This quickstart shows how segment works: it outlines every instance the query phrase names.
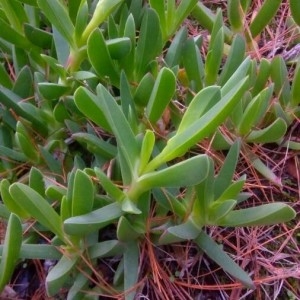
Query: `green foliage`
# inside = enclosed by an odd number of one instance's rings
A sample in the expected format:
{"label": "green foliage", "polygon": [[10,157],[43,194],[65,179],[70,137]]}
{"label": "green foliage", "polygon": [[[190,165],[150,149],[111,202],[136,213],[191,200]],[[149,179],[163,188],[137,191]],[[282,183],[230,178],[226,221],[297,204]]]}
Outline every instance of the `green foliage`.
{"label": "green foliage", "polygon": [[0,276],[0,290],[3,290],[5,286],[9,281],[13,273],[15,267],[18,261],[19,254],[22,242],[22,227],[21,222],[18,216],[12,213],[9,218],[2,252],[0,266],[1,275]]}
{"label": "green foliage", "polygon": [[[242,25],[249,6],[249,1],[228,1],[230,27],[225,25],[220,9],[216,14],[197,1],[133,1],[76,1],[2,0],[0,4],[0,48],[0,116],[0,170],[4,174],[0,186],[1,199],[0,216],[8,221],[5,239],[0,249],[2,256],[0,267],[0,291],[9,281],[15,267],[22,259],[49,259],[58,261],[47,275],[45,285],[49,297],[59,294],[61,288],[68,288],[68,299],[85,296],[83,291],[113,295],[122,291],[127,299],[134,299],[137,292],[136,285],[141,278],[140,266],[141,248],[146,241],[158,247],[180,241],[191,241],[232,276],[249,288],[253,288],[253,280],[213,240],[206,231],[209,226],[231,227],[268,225],[288,221],[295,217],[295,211],[284,203],[275,203],[241,209],[238,205],[244,197],[243,188],[247,176],[236,179],[235,171],[241,152],[262,175],[279,185],[278,177],[251,151],[251,144],[281,143],[294,117],[299,114],[299,63],[290,88],[285,62],[279,58],[258,63],[245,55],[248,42],[262,31],[272,18],[279,5],[267,1],[250,26],[251,37],[244,34]],[[204,39],[200,36],[191,38],[182,23],[192,11],[195,16],[211,33],[205,59],[199,50]],[[111,289],[107,287],[97,270],[98,259],[117,257]],[[220,170],[215,172],[215,163],[209,152],[203,153],[198,145],[208,140],[215,150],[229,150]],[[39,244],[38,231],[46,244]],[[227,136],[222,134],[221,127],[226,128]],[[297,12],[293,9],[293,15],[297,23]],[[9,67],[15,71],[14,77],[9,71]],[[90,288],[91,278],[96,288]],[[274,93],[279,101],[272,101]]]}

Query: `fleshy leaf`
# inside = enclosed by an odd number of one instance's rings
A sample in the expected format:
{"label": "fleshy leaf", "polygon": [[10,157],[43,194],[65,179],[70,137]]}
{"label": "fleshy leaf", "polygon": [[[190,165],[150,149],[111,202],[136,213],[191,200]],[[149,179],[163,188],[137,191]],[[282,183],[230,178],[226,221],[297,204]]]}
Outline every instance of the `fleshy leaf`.
{"label": "fleshy leaf", "polygon": [[18,216],[12,213],[9,218],[4,241],[4,246],[1,259],[0,266],[0,293],[4,289],[5,285],[9,282],[10,279],[13,274],[15,266],[16,266],[19,255],[22,242],[22,228],[20,220]]}
{"label": "fleshy leaf", "polygon": [[59,216],[47,201],[38,193],[28,186],[22,183],[14,183],[9,187],[9,192],[16,202],[33,217],[43,225],[54,233],[62,240],[64,240],[64,235],[62,229],[62,225],[61,220]]}
{"label": "fleshy leaf", "polygon": [[135,298],[136,290],[134,289],[133,291],[126,293],[126,291],[134,287],[138,280],[139,270],[139,258],[140,256],[138,244],[135,240],[126,244],[126,249],[124,253],[124,284],[125,296],[125,300],[132,300]]}
{"label": "fleshy leaf", "polygon": [[208,157],[205,155],[199,155],[183,161],[161,170],[148,173],[142,176],[138,179],[137,184],[143,186],[147,190],[153,187],[176,187],[191,186],[199,183],[206,178],[208,170]]}
{"label": "fleshy leaf", "polygon": [[253,289],[255,288],[254,284],[248,274],[231,259],[220,247],[213,239],[204,232],[201,232],[199,236],[195,239],[195,243],[199,246],[199,248],[205,252],[207,256],[208,256],[224,269],[227,272],[238,280],[247,287]]}
{"label": "fleshy leaf", "polygon": [[199,119],[182,132],[180,132],[170,139],[168,141],[166,146],[161,153],[152,160],[148,165],[147,169],[151,170],[156,168],[157,164],[168,161],[175,158],[183,155],[187,150],[193,146],[202,139],[210,134],[215,131],[217,126],[223,122],[232,110],[243,95],[247,85],[247,77],[236,83],[234,88],[229,92],[215,105],[208,111]]}
{"label": "fleshy leaf", "polygon": [[285,204],[281,203],[272,203],[270,204],[261,205],[257,207],[253,207],[245,209],[236,210],[229,213],[222,219],[218,221],[219,226],[233,227],[250,226],[256,226],[271,225],[289,221],[295,217],[296,215],[295,211],[289,206]]}
{"label": "fleshy leaf", "polygon": [[96,210],[84,215],[72,217],[64,221],[64,228],[66,233],[71,235],[82,236],[94,231],[96,231],[112,223],[122,215],[124,214],[119,203],[113,203]]}
{"label": "fleshy leaf", "polygon": [[74,27],[65,7],[61,2],[62,1],[54,0],[50,0],[52,1],[46,0],[37,0],[37,2],[39,6],[43,12],[50,21],[56,28],[60,33],[68,42],[74,49],[75,46],[73,37],[74,31]]}
{"label": "fleshy leaf", "polygon": [[68,255],[64,255],[52,269],[51,269],[46,278],[46,284],[47,294],[50,296],[57,294],[60,289],[68,278],[70,273],[77,263],[80,256],[74,255],[70,257]]}
{"label": "fleshy leaf", "polygon": [[75,174],[73,187],[72,200],[72,216],[76,216],[88,213],[92,210],[94,199],[94,188],[93,183],[91,179],[87,174],[80,170],[77,170]]}
{"label": "fleshy leaf", "polygon": [[169,103],[175,91],[176,81],[174,73],[169,69],[164,67],[160,71],[155,82],[148,104],[146,110],[146,114],[151,122],[153,123],[157,122],[162,115],[165,109]]}

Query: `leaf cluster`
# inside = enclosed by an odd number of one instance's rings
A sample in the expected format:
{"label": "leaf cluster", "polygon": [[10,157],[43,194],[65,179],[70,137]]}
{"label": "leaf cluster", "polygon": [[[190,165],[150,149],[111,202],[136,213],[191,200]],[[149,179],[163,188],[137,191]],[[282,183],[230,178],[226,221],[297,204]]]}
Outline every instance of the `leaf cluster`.
{"label": "leaf cluster", "polygon": [[[288,221],[295,217],[295,211],[286,204],[276,203],[241,209],[239,205],[250,196],[242,190],[247,177],[235,178],[235,171],[241,150],[249,155],[254,167],[269,179],[278,183],[271,170],[251,152],[251,144],[276,142],[281,143],[288,127],[299,112],[299,88],[300,72],[298,63],[291,87],[286,78],[286,63],[279,57],[258,62],[246,56],[248,37],[241,30],[242,16],[249,6],[249,1],[228,1],[228,11],[231,28],[224,26],[221,10],[214,15],[198,1],[159,1],[101,0],[97,1],[75,0],[69,1],[51,0],[0,0],[0,24],[4,29],[0,31],[0,113],[1,117],[0,132],[0,167],[3,177],[0,186],[1,199],[0,216],[8,223],[4,242],[0,249],[0,291],[8,283],[18,262],[25,259],[48,259],[58,261],[47,275],[45,284],[49,296],[56,296],[64,286],[68,288],[68,299],[83,299],[85,292],[114,295],[121,291],[127,299],[134,299],[137,292],[136,285],[141,277],[139,264],[142,244],[148,239],[157,246],[190,240],[235,278],[249,288],[255,287],[250,276],[230,258],[209,235],[206,230],[209,226],[231,227],[269,225]],[[201,57],[202,36],[190,37],[182,22],[192,13],[211,31],[207,56]],[[108,287],[95,271],[98,261],[107,257],[119,257],[112,284]],[[198,145],[208,139],[214,149],[229,151],[221,169],[216,173],[213,157],[201,151]],[[251,25],[252,38],[262,30],[258,27],[260,14],[265,14],[270,1],[266,1],[264,6]],[[114,232],[109,238],[102,238],[99,232]],[[231,133],[226,136],[221,133],[221,126]],[[293,15],[297,23],[297,12],[293,7]],[[39,244],[41,235],[47,244]],[[96,288],[89,288],[92,281]],[[276,94],[277,102],[271,100]]]}

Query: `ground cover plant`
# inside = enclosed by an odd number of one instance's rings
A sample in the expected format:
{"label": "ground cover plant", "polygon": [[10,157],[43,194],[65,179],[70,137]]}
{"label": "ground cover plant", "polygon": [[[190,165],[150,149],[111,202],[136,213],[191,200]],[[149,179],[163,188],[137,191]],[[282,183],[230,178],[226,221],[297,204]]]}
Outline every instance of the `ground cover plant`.
{"label": "ground cover plant", "polygon": [[278,298],[295,299],[300,295],[299,276],[299,170],[298,152],[300,86],[299,39],[300,11],[298,1],[206,1],[70,0],[0,0],[0,110],[1,116],[0,139],[1,197],[0,212],[3,237],[0,249],[0,290],[11,298],[88,299],[208,299],[271,299]]}

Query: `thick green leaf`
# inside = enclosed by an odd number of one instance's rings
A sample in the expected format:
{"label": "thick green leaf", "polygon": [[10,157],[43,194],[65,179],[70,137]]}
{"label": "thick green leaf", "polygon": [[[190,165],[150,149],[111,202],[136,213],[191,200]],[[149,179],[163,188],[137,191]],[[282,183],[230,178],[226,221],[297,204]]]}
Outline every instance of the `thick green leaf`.
{"label": "thick green leaf", "polygon": [[236,200],[228,199],[229,200],[221,201],[217,201],[213,202],[211,206],[209,208],[209,212],[208,217],[209,221],[209,225],[218,225],[218,221],[222,218],[223,218],[232,210],[233,210],[237,203],[237,201]]}
{"label": "thick green leaf", "polygon": [[134,287],[134,285],[138,282],[139,266],[139,258],[140,256],[138,243],[135,241],[131,241],[133,242],[128,242],[126,245],[126,249],[124,253],[124,284],[125,296],[125,300],[131,300],[135,299],[136,290],[135,289],[132,291],[128,293],[126,293],[126,291]]}
{"label": "thick green leaf", "polygon": [[108,78],[114,86],[119,86],[119,80],[120,82],[119,74],[113,61],[102,33],[99,29],[93,31],[88,40],[87,49],[88,56],[91,63],[96,72],[100,76],[104,79]]}
{"label": "thick green leaf", "polygon": [[45,194],[45,184],[44,177],[40,170],[34,167],[32,167],[29,174],[29,186],[34,190],[40,194],[42,196],[46,195]]}
{"label": "thick green leaf", "polygon": [[90,276],[92,276],[93,270],[89,267],[84,267],[86,268],[81,268],[81,272],[77,274],[75,278],[72,278],[72,286],[68,289],[67,300],[79,300],[86,299],[86,297],[90,298],[90,296],[87,296],[86,290],[87,290],[89,282],[90,282]]}
{"label": "thick green leaf", "polygon": [[166,3],[165,1],[157,0],[149,0],[150,6],[155,10],[159,17],[161,30],[164,36],[164,38],[167,37],[167,31],[166,14]]}
{"label": "thick green leaf", "polygon": [[[173,39],[171,44],[168,48],[167,55],[166,53],[165,60],[167,66],[171,68],[177,65],[179,65],[181,56],[183,51],[184,45],[187,39],[187,29],[186,27],[182,27],[178,32]],[[159,3],[163,3],[163,1],[158,0],[157,2]]]}
{"label": "thick green leaf", "polygon": [[1,6],[7,17],[10,23],[12,28],[14,28],[17,32],[22,33],[23,29],[23,23],[27,21],[28,21],[23,5],[18,1],[14,0],[1,0]]}
{"label": "thick green leaf", "polygon": [[276,56],[273,60],[271,64],[271,77],[275,85],[274,88],[276,94],[279,98],[280,99],[280,103],[284,106],[288,105],[289,101],[291,98],[291,93],[290,88],[289,77],[287,67],[285,62],[281,56]]}
{"label": "thick green leaf", "polygon": [[109,53],[112,59],[120,59],[125,56],[126,56],[130,53],[132,45],[131,44],[131,40],[127,37],[123,37],[121,38],[117,38],[109,40],[106,43]]}
{"label": "thick green leaf", "polygon": [[232,75],[221,88],[222,94],[222,96],[224,96],[233,89],[234,89],[236,85],[241,79],[246,77],[249,70],[251,66],[251,60],[248,56],[240,65]]}
{"label": "thick green leaf", "polygon": [[158,171],[151,172],[141,176],[137,181],[138,187],[144,190],[149,190],[154,187],[176,187],[191,186],[199,183],[205,179],[207,175],[208,171],[208,157],[205,155],[199,155],[194,157],[190,158],[166,168]]}
{"label": "thick green leaf", "polygon": [[75,80],[82,81],[90,79],[97,78],[97,77],[94,73],[87,71],[80,71],[72,73],[72,76]]}
{"label": "thick green leaf", "polygon": [[253,95],[257,95],[260,91],[264,89],[267,82],[269,78],[271,69],[271,65],[270,61],[264,58],[263,58],[260,60],[258,73],[256,77],[255,82],[253,87],[252,92]]}
{"label": "thick green leaf", "polygon": [[18,47],[25,49],[30,49],[30,47],[32,47],[31,43],[20,33],[12,28],[11,26],[2,19],[0,17],[0,27],[1,29],[0,33],[0,37],[7,42],[17,46]]}
{"label": "thick green leaf", "polygon": [[111,95],[104,86],[98,84],[97,88],[97,92],[99,105],[102,111],[106,117],[109,124],[117,140],[118,145],[119,149],[124,157],[131,171],[133,172],[138,158],[140,149],[132,130],[127,120],[119,106]]}
{"label": "thick green leaf", "polygon": [[44,13],[51,23],[60,33],[68,42],[71,47],[75,49],[74,37],[73,39],[74,30],[74,26],[69,16],[66,8],[62,3],[61,1],[57,0],[37,0],[38,5],[42,11]]}
{"label": "thick green leaf", "polygon": [[64,284],[70,275],[71,271],[75,268],[76,264],[78,263],[79,257],[78,255],[64,255],[58,262],[49,272],[46,278],[46,288],[48,296],[53,296],[58,293],[60,289]]}
{"label": "thick green leaf", "polygon": [[[166,18],[166,24],[168,32],[171,28],[172,28],[176,17],[175,12],[176,14],[176,4],[174,0],[170,0],[166,2],[165,12]],[[167,37],[163,37],[166,39],[167,39]],[[188,2],[189,0],[185,1]]]}
{"label": "thick green leaf", "polygon": [[[11,129],[9,125],[11,124],[5,124],[5,118],[0,126],[0,147],[4,147],[13,148],[13,137]],[[12,127],[15,131],[16,126],[16,122],[15,124],[14,122]],[[1,113],[4,113],[2,110]]]}
{"label": "thick green leaf", "polygon": [[189,38],[185,44],[183,50],[183,58],[182,56],[183,63],[188,79],[190,82],[191,87],[196,91],[198,91],[202,89],[203,85],[204,71],[204,67],[199,49],[195,42],[194,38]]}
{"label": "thick green leaf", "polygon": [[248,8],[249,8],[252,1],[250,0],[241,0],[240,3],[241,1],[241,6],[244,12],[247,12]]}
{"label": "thick green leaf", "polygon": [[117,155],[117,150],[115,146],[106,141],[105,141],[100,137],[98,137],[93,134],[85,133],[83,133],[79,132],[81,133],[76,133],[72,135],[72,138],[81,143],[86,144],[87,149],[91,152],[96,154],[100,154],[103,157],[107,159],[111,159]]}
{"label": "thick green leaf", "polygon": [[[75,59],[71,56],[73,55],[73,51],[75,52],[71,46],[71,50],[70,48],[70,44],[61,33],[53,24],[52,27],[52,32],[55,49],[57,59],[60,65],[64,66],[65,70],[64,69],[65,73],[67,69],[76,69],[76,67],[74,67],[76,59]],[[69,54],[72,53],[72,55]]]}
{"label": "thick green leaf", "polygon": [[221,194],[227,189],[231,182],[233,178],[236,167],[238,160],[240,149],[240,142],[238,139],[231,147],[221,168],[214,182],[214,194],[216,199],[220,197]]}
{"label": "thick green leaf", "polygon": [[282,1],[280,0],[265,0],[264,2],[258,11],[254,19],[251,23],[249,29],[250,29],[251,37],[254,38],[259,35],[262,30],[268,25],[276,13]]}
{"label": "thick green leaf", "polygon": [[136,127],[138,122],[138,118],[131,91],[131,87],[126,75],[124,71],[121,72],[120,86],[120,90],[121,106],[123,113],[129,122],[133,130],[134,132]]}
{"label": "thick green leaf", "polygon": [[22,26],[24,26],[24,31],[25,35],[32,44],[36,46],[40,47],[43,49],[50,49],[53,41],[52,36],[52,34],[47,31],[43,30],[40,29],[31,25],[31,24],[26,23]]}
{"label": "thick green leaf", "polygon": [[183,116],[177,131],[177,134],[184,131],[186,129],[201,117],[212,107],[220,101],[221,97],[220,88],[216,86],[210,86],[203,89],[197,94],[195,96],[189,105]]}
{"label": "thick green leaf", "polygon": [[88,248],[88,257],[91,259],[100,258],[111,257],[122,254],[124,250],[123,249],[124,244],[117,240],[108,240],[102,242],[93,244],[92,246]]}
{"label": "thick green leaf", "polygon": [[160,71],[156,79],[148,104],[146,108],[146,114],[150,121],[150,122],[154,123],[158,121],[161,117],[163,113],[170,101],[175,92],[176,83],[176,79],[174,73],[169,69],[164,67]]}
{"label": "thick green leaf", "polygon": [[186,240],[194,240],[200,233],[202,229],[202,226],[198,224],[190,217],[187,221],[179,225],[173,226],[168,228],[161,236],[159,240],[159,244],[169,244],[179,242]]}
{"label": "thick green leaf", "polygon": [[185,1],[180,1],[180,2],[177,8],[176,7],[175,18],[171,21],[173,21],[173,25],[169,30],[167,38],[169,38],[174,34],[191,12],[197,3],[199,1],[195,0],[187,0]]}
{"label": "thick green leaf", "polygon": [[148,9],[145,13],[142,22],[142,26],[141,24],[139,39],[137,43],[135,59],[135,67],[136,79],[140,80],[144,75],[147,72],[149,63],[156,58],[156,56],[160,54],[163,45],[162,42],[162,36],[159,22],[159,18],[156,12],[152,9]]}
{"label": "thick green leaf", "polygon": [[138,87],[136,89],[134,97],[134,102],[138,105],[142,106],[146,106],[147,105],[150,98],[151,93],[155,83],[155,81],[153,77],[150,73],[146,73],[144,77],[140,80]]}
{"label": "thick green leaf", "polygon": [[[121,33],[121,27],[119,31],[119,29],[114,18],[111,15],[108,19],[107,30],[108,28],[108,38],[110,39],[114,39],[119,37],[119,33],[120,31]],[[122,18],[126,9],[124,8],[121,13],[120,20],[122,20]],[[122,25],[120,24],[123,30],[123,23]],[[121,21],[120,22],[121,24]]]}
{"label": "thick green leaf", "polygon": [[224,191],[219,197],[215,199],[216,202],[220,202],[224,201],[228,199],[236,199],[239,195],[241,191],[246,180],[246,175],[244,175],[237,181],[228,186]]}
{"label": "thick green leaf", "polygon": [[293,219],[296,215],[296,212],[289,206],[283,203],[270,203],[272,204],[259,205],[261,206],[237,210],[233,211],[226,215],[223,219],[219,220],[219,226],[234,227],[239,226],[258,226],[271,225],[289,221]]}
{"label": "thick green leaf", "polygon": [[[66,78],[67,74],[67,72],[64,66],[58,60],[51,56],[46,56],[48,55],[41,54],[42,59],[46,62],[53,71],[62,78]],[[45,82],[45,78],[44,80],[43,76],[41,80],[37,80],[39,84],[40,83],[44,83]]]}
{"label": "thick green leaf", "polygon": [[[89,17],[89,9],[87,1],[82,1],[80,0],[81,2],[79,7],[77,7],[76,17],[74,12],[71,17],[74,21],[74,18],[76,18],[75,25],[75,37],[77,44],[80,44],[81,37],[87,25]],[[69,11],[71,15],[71,6],[69,10]]]}
{"label": "thick green leaf", "polygon": [[34,97],[34,87],[33,78],[31,70],[29,66],[25,66],[19,72],[14,84],[12,91],[16,94],[24,99],[33,99]]}
{"label": "thick green leaf", "polygon": [[126,197],[124,199],[122,202],[122,211],[129,214],[141,214],[141,211],[133,201],[135,201],[139,200],[137,196],[135,197],[130,194],[130,198]]}
{"label": "thick green leaf", "polygon": [[[298,106],[300,103],[300,61],[298,61],[297,66],[295,71],[293,80],[291,90],[292,96],[291,103],[290,103],[292,107]],[[298,3],[300,3],[299,1]]]}
{"label": "thick green leaf", "polygon": [[70,115],[67,109],[63,100],[61,98],[60,101],[57,102],[53,109],[53,115],[56,121],[57,121],[61,123],[65,123],[63,122],[67,119],[70,119]]}
{"label": "thick green leaf", "polygon": [[29,134],[30,126],[29,128],[29,123],[25,120],[18,120],[16,124],[16,132],[17,132],[25,136],[29,139],[30,139]]}
{"label": "thick green leaf", "polygon": [[92,210],[94,201],[94,187],[93,183],[91,179],[87,174],[80,170],[77,170],[75,174],[73,189],[72,198],[72,216],[76,216],[86,214],[90,212]]}
{"label": "thick green leaf", "polygon": [[121,216],[118,223],[117,230],[117,236],[119,241],[123,242],[127,242],[136,240],[140,235],[140,233],[136,231],[136,230],[126,217],[122,216]]}
{"label": "thick green leaf", "polygon": [[216,35],[213,41],[212,39],[211,39],[206,59],[205,66],[205,82],[207,86],[211,85],[216,83],[222,60],[223,54],[224,40],[224,36],[223,29],[221,28]]}
{"label": "thick green leaf", "polygon": [[59,160],[55,158],[55,157],[52,152],[51,154],[45,147],[39,146],[38,145],[39,152],[41,155],[41,156],[47,165],[47,166],[51,172],[52,172],[55,174],[62,174],[63,170],[62,169],[62,161]]}
{"label": "thick green leaf", "polygon": [[[288,112],[289,110],[289,106],[286,107],[277,101],[272,103],[272,107],[274,114],[276,118],[279,118],[285,121],[288,126],[292,123],[294,116],[293,116]],[[270,122],[272,120],[271,118]]]}
{"label": "thick green leaf", "polygon": [[259,143],[270,143],[275,142],[282,138],[286,132],[287,128],[287,124],[286,123],[283,119],[279,118],[278,118],[266,128],[259,130],[254,130],[248,135],[247,140],[248,142]]}
{"label": "thick green leaf", "polygon": [[70,202],[67,197],[68,196],[63,196],[60,201],[60,216],[62,221],[64,221],[69,218],[72,217],[72,212],[70,206],[71,206]]}
{"label": "thick green leaf", "polygon": [[212,148],[216,150],[225,150],[229,149],[232,143],[232,141],[226,136],[221,133],[220,130],[217,129],[213,136],[212,144]]}
{"label": "thick green leaf", "polygon": [[234,88],[229,92],[215,105],[199,119],[182,132],[178,133],[168,141],[166,146],[160,154],[151,161],[148,165],[147,169],[150,170],[156,169],[157,165],[183,155],[189,148],[193,146],[202,139],[210,134],[215,131],[217,126],[223,122],[230,113],[240,99],[244,93],[247,86],[247,82],[248,78],[247,77],[236,83]]}
{"label": "thick green leaf", "polygon": [[27,157],[22,152],[16,151],[10,148],[2,146],[0,146],[0,153],[2,156],[7,158],[13,160],[20,162],[25,162],[27,161]]}
{"label": "thick green leaf", "polygon": [[248,157],[253,167],[261,174],[267,179],[269,180],[280,187],[282,187],[282,185],[281,178],[275,175],[273,171],[258,157],[257,156],[252,154],[253,153],[248,153]]}
{"label": "thick green leaf", "polygon": [[[23,46],[16,44],[12,43],[10,52],[12,52],[13,61],[12,62],[14,69],[15,74],[18,74],[22,68],[26,67],[25,66],[30,64],[29,59],[28,52],[26,51],[30,51],[29,48],[24,45]],[[0,33],[6,29],[0,27],[2,29],[0,32]],[[30,49],[34,50],[32,48],[31,42],[30,44]],[[13,32],[11,33],[7,33],[9,34],[13,34]],[[26,41],[27,42],[28,42],[27,38]]]}
{"label": "thick green leaf", "polygon": [[124,193],[111,181],[101,169],[96,167],[94,170],[95,172],[95,174],[99,180],[101,185],[110,197],[111,196],[114,200],[118,201],[122,201],[125,197]]}
{"label": "thick green leaf", "polygon": [[173,213],[181,218],[184,218],[186,215],[186,208],[184,204],[182,203],[181,199],[177,199],[177,198],[171,191],[171,189],[167,189],[163,188],[161,189],[153,189],[152,191],[154,198],[155,201],[160,205],[169,211],[175,212]]}
{"label": "thick green leaf", "polygon": [[0,218],[5,219],[3,220],[8,220],[10,216],[11,212],[4,204],[0,203]]}
{"label": "thick green leaf", "polygon": [[300,2],[297,0],[289,0],[290,8],[292,16],[294,20],[297,24],[299,27],[300,25]]}
{"label": "thick green leaf", "polygon": [[80,111],[99,126],[103,128],[108,131],[112,131],[103,110],[99,102],[99,98],[94,94],[92,93],[87,89],[83,87],[79,87],[76,91],[74,95],[74,100],[76,105]]}
{"label": "thick green leaf", "polygon": [[242,63],[245,57],[246,44],[244,39],[241,35],[237,34],[234,38],[230,48],[230,51],[227,58],[224,66],[223,66],[221,74],[219,79],[218,82],[221,86],[225,84],[225,83],[232,75],[238,68]]}
{"label": "thick green leaf", "polygon": [[29,137],[17,132],[16,132],[15,136],[16,142],[18,146],[25,155],[27,158],[29,160],[34,163],[39,163],[40,159],[40,156],[32,141]]}
{"label": "thick green leaf", "polygon": [[46,197],[52,200],[56,200],[61,201],[62,197],[66,195],[67,191],[67,188],[62,186],[56,185],[52,185],[48,186],[45,192]]}
{"label": "thick green leaf", "polygon": [[272,96],[273,89],[273,85],[270,85],[270,86],[261,92],[255,97],[251,100],[251,101],[247,106],[238,125],[238,131],[240,135],[245,135],[249,133],[253,127],[257,125],[265,115],[269,106],[269,102]]}
{"label": "thick green leaf", "polygon": [[193,196],[194,204],[193,202],[192,212],[194,219],[198,222],[203,224],[207,224],[208,220],[209,206],[210,208],[211,203],[215,200],[214,195],[214,163],[213,159],[209,156],[208,162],[209,162],[207,178],[199,184],[195,186],[195,196]]}
{"label": "thick green leaf", "polygon": [[[48,131],[46,124],[42,123],[38,118],[37,116],[32,114],[27,111],[29,110],[24,110],[25,106],[22,106],[22,98],[17,95],[10,90],[2,86],[0,86],[0,102],[4,105],[9,109],[12,109],[16,115],[20,116],[27,120],[27,121],[31,122],[35,130],[44,134]],[[28,108],[30,104],[31,103],[26,103]]]}
{"label": "thick green leaf", "polygon": [[[62,254],[57,248],[57,246],[50,245],[44,244],[24,244],[24,242],[21,246],[19,254],[19,258],[22,259],[39,259],[44,260],[42,259],[58,260],[61,258]],[[2,255],[3,251],[3,246],[0,246],[0,256]]]}
{"label": "thick green leaf", "polygon": [[[135,61],[136,31],[136,26],[134,18],[132,14],[129,14],[125,23],[123,36],[126,37],[130,38],[131,44],[131,50],[129,54],[118,61],[120,68],[124,70],[129,80],[134,80],[134,70],[135,66],[134,61]],[[137,3],[138,5],[138,1],[132,1],[132,4]]]}
{"label": "thick green leaf", "polygon": [[9,89],[11,89],[13,85],[12,80],[9,75],[3,63],[0,63],[0,84]]}
{"label": "thick green leaf", "polygon": [[43,83],[39,83],[38,86],[39,91],[44,98],[48,100],[56,100],[58,99],[70,90],[71,89],[67,86],[60,84],[44,82]]}
{"label": "thick green leaf", "polygon": [[141,149],[139,167],[139,174],[141,174],[148,163],[151,157],[155,143],[155,136],[153,131],[147,130],[146,131],[143,140]]}
{"label": "thick green leaf", "polygon": [[215,16],[210,9],[207,8],[202,2],[198,2],[193,11],[193,15],[197,21],[198,21],[201,26],[207,29],[211,32],[214,24],[215,18]]}
{"label": "thick green leaf", "polygon": [[63,242],[64,236],[62,229],[62,225],[61,220],[59,216],[47,201],[38,193],[28,186],[22,183],[13,183],[9,189],[11,196],[16,202],[33,217],[44,226],[49,229],[59,237]]}
{"label": "thick green leaf", "polygon": [[13,273],[18,260],[21,246],[22,242],[22,228],[20,220],[18,216],[12,213],[9,218],[4,241],[4,246],[1,259],[0,266],[0,293],[4,288],[9,281]]}
{"label": "thick green leaf", "polygon": [[9,192],[10,183],[9,182],[7,179],[2,179],[0,184],[1,198],[7,209],[9,209],[9,211],[17,215],[21,218],[22,218],[26,219],[30,217],[30,214],[24,209],[23,209],[22,205],[21,205],[12,197],[11,196]]}
{"label": "thick green leaf", "polygon": [[241,32],[244,26],[244,13],[241,6],[240,0],[228,0],[227,2],[228,18],[231,25],[231,26],[235,32]]}
{"label": "thick green leaf", "polygon": [[[200,25],[205,28],[210,32],[212,32],[212,29],[214,25],[216,19],[216,15],[200,1],[199,0],[197,4],[194,8],[192,13],[193,17],[197,20]],[[223,27],[225,35],[226,42],[231,42],[232,40],[233,32],[225,26],[223,24]]]}
{"label": "thick green leaf", "polygon": [[195,243],[199,246],[200,249],[204,251],[207,256],[208,256],[223,268],[227,272],[238,280],[247,287],[253,289],[255,288],[254,284],[248,274],[231,259],[221,248],[213,239],[204,232],[201,232],[199,236],[195,239]]}
{"label": "thick green leaf", "polygon": [[113,203],[96,210],[84,215],[79,216],[70,218],[64,221],[64,228],[66,233],[71,235],[82,236],[92,232],[100,229],[112,223],[121,216],[124,214],[119,203]]}
{"label": "thick green leaf", "polygon": [[92,17],[90,21],[82,34],[80,45],[84,45],[92,32],[101,24],[106,20],[108,16],[112,14],[113,12],[124,0],[99,0],[95,9]]}

